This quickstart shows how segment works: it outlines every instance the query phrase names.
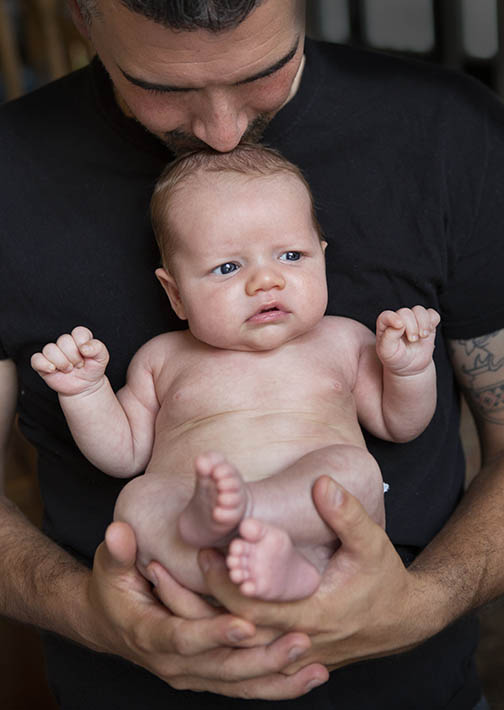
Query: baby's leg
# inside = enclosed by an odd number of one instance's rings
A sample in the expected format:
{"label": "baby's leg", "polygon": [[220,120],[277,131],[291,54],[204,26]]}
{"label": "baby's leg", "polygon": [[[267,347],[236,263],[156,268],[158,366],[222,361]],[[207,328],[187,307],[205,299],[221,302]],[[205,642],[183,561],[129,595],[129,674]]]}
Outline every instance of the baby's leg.
{"label": "baby's leg", "polygon": [[[251,518],[243,520],[246,512],[252,513],[252,498],[249,484],[245,483],[235,467],[218,452],[210,452],[199,457],[195,460],[196,482],[193,496],[181,514],[178,523],[180,535],[185,542],[196,547],[213,546],[224,546],[238,533],[242,536],[231,543],[228,561],[231,580],[241,584],[241,590],[244,594],[264,599],[290,599],[308,596],[317,588],[320,581],[320,574],[294,546],[289,536],[284,530]],[[262,511],[254,509],[255,513],[260,516]]]}
{"label": "baby's leg", "polygon": [[[161,562],[184,586],[203,593],[208,592],[197,562],[197,546],[225,546],[245,516],[256,518],[252,525],[245,520],[240,527],[241,540],[232,543],[230,554],[242,562],[230,566],[236,570],[240,565],[246,570],[242,580],[250,583],[243,589],[245,594],[271,599],[291,599],[303,597],[315,590],[327,560],[336,543],[333,532],[321,519],[312,502],[311,489],[315,479],[324,474],[331,476],[359,498],[372,518],[380,524],[384,524],[383,489],[381,474],[375,460],[362,448],[338,445],[312,452],[271,478],[245,484],[234,467],[218,454],[210,454],[197,458],[197,482],[195,492],[189,483],[168,481],[165,474],[149,473],[134,479],[125,486],[118,499],[113,519],[128,522],[135,529],[139,550],[137,564],[143,573],[152,559]],[[275,575],[281,579],[280,589],[275,579]],[[251,584],[255,585],[257,592],[252,592]]]}
{"label": "baby's leg", "polygon": [[209,593],[197,561],[198,549],[186,543],[180,536],[177,523],[180,512],[186,506],[192,495],[192,482],[183,480],[173,481],[165,473],[149,472],[130,481],[122,490],[117,500],[114,512],[114,520],[126,521],[135,531],[137,546],[137,567],[148,578],[147,567],[152,560],[156,560],[166,568],[179,583],[197,592]]}
{"label": "baby's leg", "polygon": [[385,524],[383,482],[381,472],[376,461],[365,448],[342,444],[327,447],[310,452],[279,473],[269,478],[250,483],[252,503],[249,515],[287,530],[297,546],[328,543],[334,540],[334,533],[321,519],[312,501],[311,492],[314,482],[322,475],[329,475],[359,500],[372,519],[383,528]]}
{"label": "baby's leg", "polygon": [[232,580],[239,584],[243,594],[264,599],[289,600],[301,598],[310,594],[318,587],[320,576],[337,541],[332,530],[321,519],[312,502],[311,489],[315,480],[322,474],[329,475],[358,497],[372,518],[380,525],[384,526],[383,482],[379,468],[372,456],[364,449],[352,446],[339,445],[312,452],[282,472],[268,479],[250,484],[253,502],[251,518],[244,520],[239,529],[241,537],[231,542],[227,562]]}
{"label": "baby's leg", "polygon": [[210,452],[197,457],[195,462],[196,482],[193,496],[181,514],[178,523],[180,535],[185,542],[196,547],[225,546],[237,531],[237,527],[244,517],[250,504],[249,490],[236,468],[220,454],[216,452]]}

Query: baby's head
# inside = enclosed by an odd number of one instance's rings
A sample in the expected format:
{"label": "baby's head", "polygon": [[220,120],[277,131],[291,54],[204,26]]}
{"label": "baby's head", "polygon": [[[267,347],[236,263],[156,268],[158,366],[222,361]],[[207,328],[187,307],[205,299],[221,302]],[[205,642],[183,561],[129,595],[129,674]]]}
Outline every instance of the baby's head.
{"label": "baby's head", "polygon": [[246,350],[270,349],[311,329],[323,315],[327,300],[324,254],[325,244],[315,213],[311,192],[299,169],[274,150],[258,145],[242,144],[227,154],[204,150],[182,156],[169,166],[158,182],[151,203],[152,222],[164,266],[156,272],[177,314],[187,321],[194,337],[217,347]]}
{"label": "baby's head", "polygon": [[[241,179],[248,180],[282,175],[293,177],[303,185],[309,198],[311,218],[320,241],[325,242],[316,215],[312,196],[309,186],[299,168],[285,158],[276,150],[257,144],[240,144],[231,152],[223,153],[204,149],[186,154],[169,164],[157,182],[151,202],[151,213],[152,223],[163,266],[169,268],[173,256],[181,239],[185,240],[188,236],[184,227],[184,212],[189,213],[198,207],[199,191],[203,181],[207,187],[220,176],[226,176],[230,182]],[[176,195],[184,190],[184,200],[176,201]],[[176,227],[182,222],[182,230]]]}

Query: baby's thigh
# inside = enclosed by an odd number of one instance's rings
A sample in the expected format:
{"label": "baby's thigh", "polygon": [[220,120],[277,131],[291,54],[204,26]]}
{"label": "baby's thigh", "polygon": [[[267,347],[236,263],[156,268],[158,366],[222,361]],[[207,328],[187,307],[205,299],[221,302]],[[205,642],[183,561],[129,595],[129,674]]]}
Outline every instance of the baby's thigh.
{"label": "baby's thigh", "polygon": [[179,580],[188,585],[187,575],[194,576],[190,571],[196,565],[196,550],[187,546],[179,536],[177,523],[180,513],[190,499],[192,492],[188,486],[171,480],[167,475],[150,472],[132,480],[124,487],[117,500],[114,512],[114,520],[126,522],[134,529],[138,545],[137,564],[142,573],[150,562],[155,559],[168,569]]}

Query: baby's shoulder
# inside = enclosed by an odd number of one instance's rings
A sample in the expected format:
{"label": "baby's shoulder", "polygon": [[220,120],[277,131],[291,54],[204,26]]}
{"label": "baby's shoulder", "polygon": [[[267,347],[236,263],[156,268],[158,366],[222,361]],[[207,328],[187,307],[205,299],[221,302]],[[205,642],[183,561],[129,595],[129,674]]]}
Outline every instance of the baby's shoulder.
{"label": "baby's shoulder", "polygon": [[364,340],[374,339],[374,334],[369,328],[357,320],[342,316],[325,316],[320,323],[321,329],[321,334],[327,337],[342,338],[346,338],[359,341]]}
{"label": "baby's shoulder", "polygon": [[151,366],[163,364],[167,358],[173,361],[181,352],[187,348],[187,342],[186,333],[189,331],[175,331],[160,334],[154,337],[141,346],[134,357],[134,361],[143,363],[147,363]]}

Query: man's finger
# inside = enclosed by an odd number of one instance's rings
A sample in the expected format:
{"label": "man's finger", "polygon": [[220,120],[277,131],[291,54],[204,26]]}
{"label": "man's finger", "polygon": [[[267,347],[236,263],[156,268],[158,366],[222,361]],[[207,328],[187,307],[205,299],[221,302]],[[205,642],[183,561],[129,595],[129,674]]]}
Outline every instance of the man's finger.
{"label": "man's finger", "polygon": [[[187,671],[192,671],[195,666],[204,677],[206,672],[215,677],[228,653],[233,650],[238,640],[255,628],[249,622],[245,622],[230,615],[222,615],[217,617],[194,620],[186,620],[170,616],[167,609],[160,607],[158,620],[153,613],[144,629],[145,637],[149,638],[151,652],[163,654],[174,654],[186,659]],[[202,656],[200,662],[194,657],[200,654],[213,651],[222,654],[223,661],[218,662],[214,656],[206,658]]]}
{"label": "man's finger", "polygon": [[190,689],[197,691],[206,691],[238,698],[250,698],[273,701],[296,698],[307,693],[314,688],[326,682],[329,676],[328,671],[319,664],[313,664],[300,670],[295,674],[288,676],[281,674],[273,674],[257,679],[244,680],[227,683],[207,681],[198,677],[186,676],[170,679],[170,683],[175,689],[182,690]]}
{"label": "man's finger", "polygon": [[384,531],[369,516],[358,500],[331,478],[327,476],[321,476],[314,484],[312,494],[315,505],[320,515],[327,524],[335,533],[336,537],[340,540],[343,549],[348,553],[366,557],[373,556],[377,541],[381,541]]}
{"label": "man's finger", "polygon": [[[154,590],[159,599],[175,616],[185,620],[199,620],[198,625],[184,625],[179,623],[178,632],[181,637],[185,632],[190,636],[195,634],[196,638],[190,642],[194,653],[199,653],[205,650],[219,646],[235,647],[249,642],[258,643],[255,626],[250,622],[223,612],[222,608],[218,609],[205,601],[198,595],[180,585],[167,571],[163,566],[156,562],[151,562],[147,568],[147,573],[155,585]],[[203,624],[204,619],[214,619],[213,623]],[[208,628],[208,635],[203,634],[203,627]]]}
{"label": "man's finger", "polygon": [[105,536],[105,544],[102,551],[101,563],[111,571],[123,572],[127,569],[134,567],[136,564],[136,556],[137,548],[135,535],[133,530],[127,523],[119,522],[115,522],[108,526]]}
{"label": "man's finger", "polygon": [[106,587],[122,589],[129,595],[133,593],[139,594],[147,600],[153,598],[150,584],[137,569],[136,562],[137,545],[134,530],[125,522],[113,522],[107,529],[104,540],[97,549],[95,556],[95,567],[99,577],[103,579]]}
{"label": "man's finger", "polygon": [[160,563],[153,561],[147,567],[146,572],[147,576],[153,584],[155,593],[162,603],[175,615],[185,619],[193,619],[212,618],[223,612],[208,603],[200,596],[179,584],[165,568]]}
{"label": "man's finger", "polygon": [[[268,646],[258,646],[250,648],[221,648],[212,653],[203,653],[197,658],[192,656],[190,660],[191,665],[187,666],[186,671],[190,673],[195,665],[198,669],[198,675],[210,681],[216,677],[225,682],[237,682],[245,679],[260,678],[275,673],[280,673],[293,662],[301,658],[311,648],[311,642],[305,634],[297,633],[290,633],[280,638]],[[209,625],[213,620],[203,620]],[[197,622],[186,622],[195,626]]]}
{"label": "man's finger", "polygon": [[[98,555],[100,567],[111,578],[125,577],[119,581],[120,586],[127,586],[129,591],[139,593],[149,604],[150,612],[138,620],[136,635],[138,646],[146,652],[171,653],[176,652],[183,656],[194,655],[223,646],[230,647],[245,639],[253,637],[255,630],[254,624],[227,614],[208,613],[211,608],[190,591],[180,587],[160,565],[154,564],[155,579],[163,585],[163,593],[167,595],[167,604],[156,603],[152,595],[149,583],[140,573],[136,567],[136,541],[134,531],[127,523],[117,522],[110,525]],[[192,613],[201,612],[201,616],[193,620],[178,613],[183,609]]]}

